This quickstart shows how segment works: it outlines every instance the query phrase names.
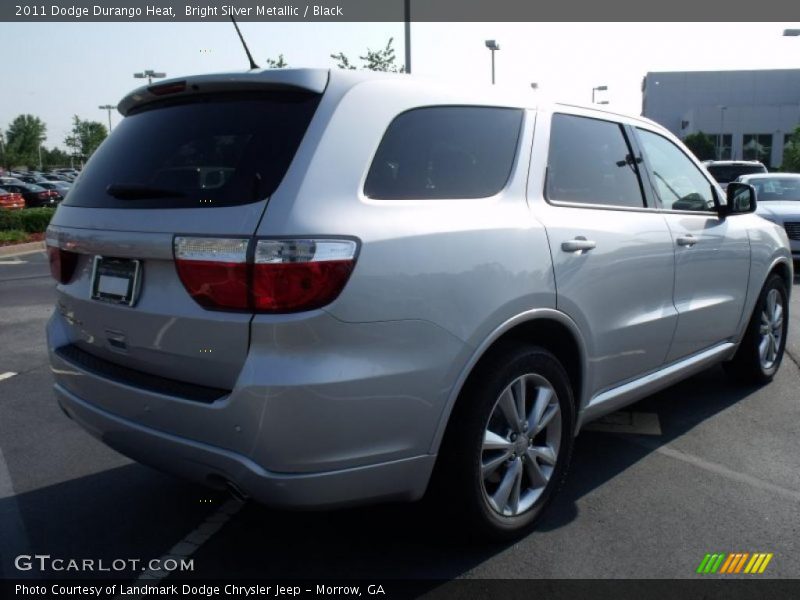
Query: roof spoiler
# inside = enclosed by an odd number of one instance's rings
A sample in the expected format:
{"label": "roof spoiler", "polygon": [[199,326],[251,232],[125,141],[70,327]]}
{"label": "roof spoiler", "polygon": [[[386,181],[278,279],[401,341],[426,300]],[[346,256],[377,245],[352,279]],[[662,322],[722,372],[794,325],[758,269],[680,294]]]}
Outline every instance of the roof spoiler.
{"label": "roof spoiler", "polygon": [[202,75],[170,79],[136,89],[123,98],[117,106],[120,113],[125,116],[132,110],[169,95],[170,97],[189,96],[201,93],[210,93],[232,91],[274,90],[287,91],[305,91],[322,94],[326,88],[330,74],[328,69],[265,69],[258,71]]}

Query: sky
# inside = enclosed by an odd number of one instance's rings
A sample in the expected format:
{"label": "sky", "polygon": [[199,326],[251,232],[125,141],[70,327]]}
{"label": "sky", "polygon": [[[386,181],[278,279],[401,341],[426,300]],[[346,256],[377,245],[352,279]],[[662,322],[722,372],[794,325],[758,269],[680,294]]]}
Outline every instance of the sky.
{"label": "sky", "polygon": [[[598,92],[597,100],[608,100],[610,109],[624,113],[641,114],[641,80],[648,71],[677,71],[800,68],[800,37],[782,37],[783,29],[800,27],[799,23],[411,23],[412,74],[448,81],[489,85],[491,81],[490,53],[483,42],[491,38],[501,45],[495,56],[497,85],[529,88],[532,81],[540,87],[534,92],[544,99],[589,104],[594,86],[608,85],[608,92]],[[202,73],[247,69],[245,56],[231,23],[5,23],[0,23],[3,83],[0,93],[0,130],[4,131],[17,114],[28,113],[38,116],[48,125],[45,146],[61,146],[69,131],[73,115],[107,123],[107,112],[99,109],[99,105],[114,104],[143,81],[132,78],[134,72],[152,69],[176,77]],[[333,67],[329,54],[342,51],[354,60],[368,48],[379,49],[393,36],[399,64],[403,59],[403,23],[244,23],[239,24],[257,63],[282,53],[292,67]],[[114,111],[112,123],[122,118]]]}

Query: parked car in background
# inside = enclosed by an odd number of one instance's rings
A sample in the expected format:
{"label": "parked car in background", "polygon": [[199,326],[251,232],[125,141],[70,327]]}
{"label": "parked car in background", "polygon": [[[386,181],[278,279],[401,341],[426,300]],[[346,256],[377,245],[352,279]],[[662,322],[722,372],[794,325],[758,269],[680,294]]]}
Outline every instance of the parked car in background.
{"label": "parked car in background", "polygon": [[767,173],[768,171],[765,165],[758,161],[704,161],[703,164],[715,180],[725,189],[730,182],[735,181],[739,177],[746,174]]}
{"label": "parked car in background", "polygon": [[15,185],[24,184],[24,182],[15,176],[8,176],[0,177],[0,186],[11,185]]}
{"label": "parked car in background", "polygon": [[46,189],[38,185],[26,183],[12,184],[7,184],[3,183],[2,187],[8,191],[21,194],[25,198],[26,208],[30,208],[48,206],[56,206],[62,199],[61,194],[54,190]]}
{"label": "parked car in background", "polygon": [[57,181],[48,181],[40,182],[36,184],[45,189],[52,190],[56,191],[63,199],[69,191],[72,185],[71,183],[64,181],[59,180]]}
{"label": "parked car in background", "polygon": [[[270,69],[194,76],[137,89],[119,103],[123,119],[96,152],[48,227],[46,241],[57,297],[47,331],[55,394],[64,412],[100,440],[145,464],[270,504],[303,509],[422,498],[430,486],[442,516],[472,534],[503,538],[521,535],[533,525],[565,480],[576,434],[587,423],[720,362],[742,381],[765,384],[777,374],[784,353],[793,267],[785,230],[756,216],[755,192],[749,184],[729,184],[727,197],[686,147],[664,128],[648,119],[568,104],[537,105],[535,94],[510,95],[494,89],[461,89],[407,76],[318,69]],[[617,519],[620,506],[610,505],[605,519]]]}
{"label": "parked car in background", "polygon": [[25,174],[18,177],[22,182],[30,184],[37,184],[48,181],[48,180],[41,175],[42,174]]}
{"label": "parked car in background", "polygon": [[745,175],[739,177],[737,181],[752,185],[756,190],[758,205],[757,214],[770,221],[777,224],[785,229],[790,241],[793,259],[800,262],[800,174],[792,173],[773,173],[769,174]]}
{"label": "parked car in background", "polygon": [[9,191],[3,188],[0,188],[0,209],[7,210],[25,209],[25,200],[21,194]]}
{"label": "parked car in background", "polygon": [[45,173],[42,177],[49,181],[54,181],[71,182],[70,178],[65,175],[57,173]]}

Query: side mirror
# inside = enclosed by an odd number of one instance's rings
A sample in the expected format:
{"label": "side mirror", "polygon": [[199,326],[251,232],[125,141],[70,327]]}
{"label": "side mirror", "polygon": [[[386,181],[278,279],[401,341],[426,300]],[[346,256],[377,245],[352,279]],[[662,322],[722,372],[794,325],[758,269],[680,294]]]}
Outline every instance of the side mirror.
{"label": "side mirror", "polygon": [[720,207],[720,211],[723,216],[752,213],[756,210],[757,203],[756,198],[756,192],[753,186],[748,184],[736,182],[732,182],[728,184],[726,192],[727,200],[727,205]]}

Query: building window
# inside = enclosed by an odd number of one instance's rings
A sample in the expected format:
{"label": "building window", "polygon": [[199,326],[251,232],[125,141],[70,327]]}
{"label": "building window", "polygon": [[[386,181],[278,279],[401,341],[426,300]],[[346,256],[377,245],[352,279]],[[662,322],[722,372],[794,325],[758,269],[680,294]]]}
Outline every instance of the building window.
{"label": "building window", "polygon": [[[711,133],[706,135],[708,135],[714,143],[714,157],[720,160],[732,160],[732,134],[723,134],[720,140],[719,134],[715,133]],[[722,145],[720,150],[720,141]]]}
{"label": "building window", "polygon": [[743,156],[744,160],[756,160],[770,166],[772,146],[772,134],[745,134],[743,137]]}

